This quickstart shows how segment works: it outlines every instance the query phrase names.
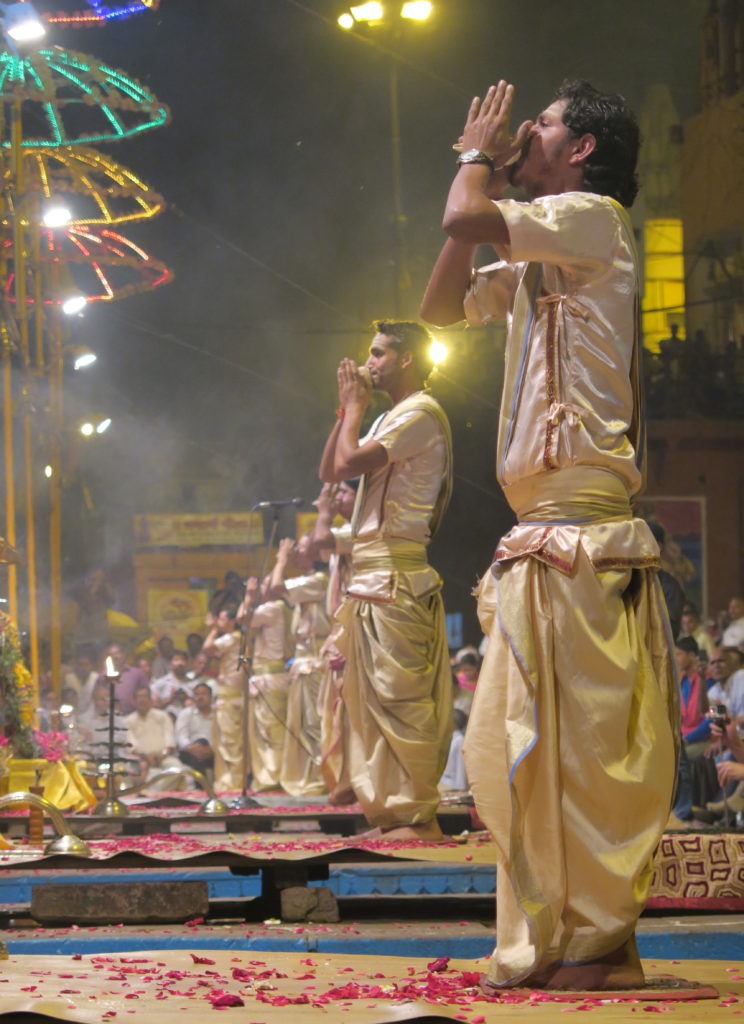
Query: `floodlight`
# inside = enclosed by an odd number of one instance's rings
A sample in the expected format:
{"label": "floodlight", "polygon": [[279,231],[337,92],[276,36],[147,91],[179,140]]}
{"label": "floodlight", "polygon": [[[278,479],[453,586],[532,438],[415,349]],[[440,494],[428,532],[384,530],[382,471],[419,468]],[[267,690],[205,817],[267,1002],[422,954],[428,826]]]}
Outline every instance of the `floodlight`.
{"label": "floodlight", "polygon": [[91,365],[97,361],[97,355],[90,351],[83,351],[74,359],[73,366],[74,370],[78,371]]}
{"label": "floodlight", "polygon": [[110,426],[112,422],[111,418],[106,417],[99,422],[95,429],[97,434],[103,434]]}
{"label": "floodlight", "polygon": [[95,429],[93,424],[89,422],[86,422],[80,425],[80,431],[85,437],[90,436],[94,433]]}
{"label": "floodlight", "polygon": [[411,0],[411,2],[404,3],[401,9],[401,17],[413,20],[423,21],[429,18],[432,12],[433,4],[428,0]]}
{"label": "floodlight", "polygon": [[53,468],[51,465],[47,464],[44,469],[44,474],[47,479],[51,478],[53,474]]}
{"label": "floodlight", "polygon": [[62,311],[67,315],[73,315],[82,311],[87,304],[87,299],[81,295],[74,295],[67,298],[62,304]]}
{"label": "floodlight", "polygon": [[16,42],[31,42],[42,38],[46,33],[46,29],[34,7],[28,0],[18,0],[18,2],[6,3],[0,3],[0,19],[4,33]]}
{"label": "floodlight", "polygon": [[429,349],[429,355],[433,363],[437,365],[446,359],[448,352],[446,345],[442,342],[435,338],[434,337]]}
{"label": "floodlight", "polygon": [[370,22],[382,20],[384,15],[382,4],[376,0],[369,0],[369,2],[356,6],[350,8],[351,13],[356,21],[365,22]]}
{"label": "floodlight", "polygon": [[70,209],[62,204],[58,203],[46,208],[43,214],[42,219],[45,226],[49,228],[54,228],[66,225],[71,221],[72,217]]}

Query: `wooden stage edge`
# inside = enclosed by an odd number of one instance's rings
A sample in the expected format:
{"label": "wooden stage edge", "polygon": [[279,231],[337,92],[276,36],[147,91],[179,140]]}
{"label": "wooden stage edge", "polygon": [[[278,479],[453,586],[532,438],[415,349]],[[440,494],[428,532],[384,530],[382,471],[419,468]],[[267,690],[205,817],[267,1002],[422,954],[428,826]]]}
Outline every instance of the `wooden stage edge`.
{"label": "wooden stage edge", "polygon": [[230,1019],[259,1024],[336,1024],[346,1019],[358,1024],[443,1020],[495,1024],[525,1013],[534,1024],[555,1023],[558,1013],[585,1010],[611,1022],[630,1022],[645,1010],[666,1013],[675,1024],[721,1022],[744,1010],[744,983],[739,964],[719,961],[645,961],[646,973],[684,978],[718,989],[718,997],[689,1001],[602,998],[601,993],[569,994],[535,993],[519,998],[512,992],[496,1002],[485,999],[475,984],[487,961],[458,960],[285,953],[235,955],[235,951],[152,950],[129,955],[61,956],[14,956],[0,965],[0,982],[3,986],[0,1022],[67,1022],[71,1024],[121,1023],[132,1016],[159,1024],[176,1024],[196,1013],[225,1008]]}

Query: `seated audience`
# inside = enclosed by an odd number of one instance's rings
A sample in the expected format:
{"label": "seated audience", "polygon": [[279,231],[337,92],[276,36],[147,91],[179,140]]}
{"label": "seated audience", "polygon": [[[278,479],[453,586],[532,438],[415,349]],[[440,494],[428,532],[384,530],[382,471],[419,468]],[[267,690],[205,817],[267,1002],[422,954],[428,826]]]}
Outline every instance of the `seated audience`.
{"label": "seated audience", "polygon": [[214,716],[212,706],[212,690],[206,682],[200,682],[195,685],[193,691],[193,703],[180,711],[175,724],[175,740],[179,758],[184,764],[198,769],[203,772],[212,772],[214,765],[213,734]]}
{"label": "seated audience", "polygon": [[187,676],[188,656],[184,650],[174,650],[171,659],[169,672],[160,678],[155,679],[150,686],[154,706],[168,711],[174,719],[191,696],[193,686]]}
{"label": "seated audience", "polygon": [[439,785],[440,790],[464,791],[469,789],[464,759],[462,753],[462,749],[467,721],[467,714],[462,710],[456,707],[453,711],[453,731],[448,758]]}
{"label": "seated audience", "polygon": [[[146,782],[167,768],[181,767],[181,762],[175,754],[175,740],[173,722],[170,716],[166,711],[153,707],[149,685],[137,686],[134,696],[135,710],[125,718],[127,729],[127,738],[135,755],[139,756],[141,765],[141,778]],[[166,778],[152,784],[148,789],[169,790],[185,788],[185,780],[177,778]]]}

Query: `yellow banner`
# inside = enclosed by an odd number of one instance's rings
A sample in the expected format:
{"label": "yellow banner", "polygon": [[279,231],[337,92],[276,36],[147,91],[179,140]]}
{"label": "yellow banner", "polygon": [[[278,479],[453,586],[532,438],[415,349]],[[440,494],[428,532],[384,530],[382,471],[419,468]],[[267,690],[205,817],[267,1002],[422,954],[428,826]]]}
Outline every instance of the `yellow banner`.
{"label": "yellow banner", "polygon": [[135,542],[139,548],[164,547],[190,548],[208,546],[234,546],[259,545],[264,543],[263,519],[260,513],[227,513],[215,514],[134,515]]}
{"label": "yellow banner", "polygon": [[[317,512],[309,512],[305,513],[296,513],[296,535],[298,538],[306,533],[312,532],[317,519]],[[331,525],[334,527],[342,527],[346,522],[340,515],[336,515]]]}
{"label": "yellow banner", "polygon": [[147,588],[147,609],[148,623],[157,636],[167,635],[171,637],[178,648],[186,648],[186,637],[189,632],[205,633],[205,620],[208,608],[208,596],[206,590],[193,590],[161,585],[157,588]]}

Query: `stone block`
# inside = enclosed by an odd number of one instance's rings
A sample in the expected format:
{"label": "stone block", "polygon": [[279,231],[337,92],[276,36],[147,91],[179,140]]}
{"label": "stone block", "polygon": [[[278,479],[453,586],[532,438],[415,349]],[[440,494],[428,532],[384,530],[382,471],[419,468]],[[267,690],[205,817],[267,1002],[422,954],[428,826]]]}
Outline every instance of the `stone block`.
{"label": "stone block", "polygon": [[309,887],[292,886],[280,889],[281,911],[281,921],[292,922],[305,921],[319,923],[337,923],[340,919],[338,904],[332,891],[327,886]]}
{"label": "stone block", "polygon": [[199,916],[206,917],[209,909],[207,881],[141,882],[133,881],[123,883],[53,884],[33,886],[31,896],[31,917],[44,924],[179,923]]}

